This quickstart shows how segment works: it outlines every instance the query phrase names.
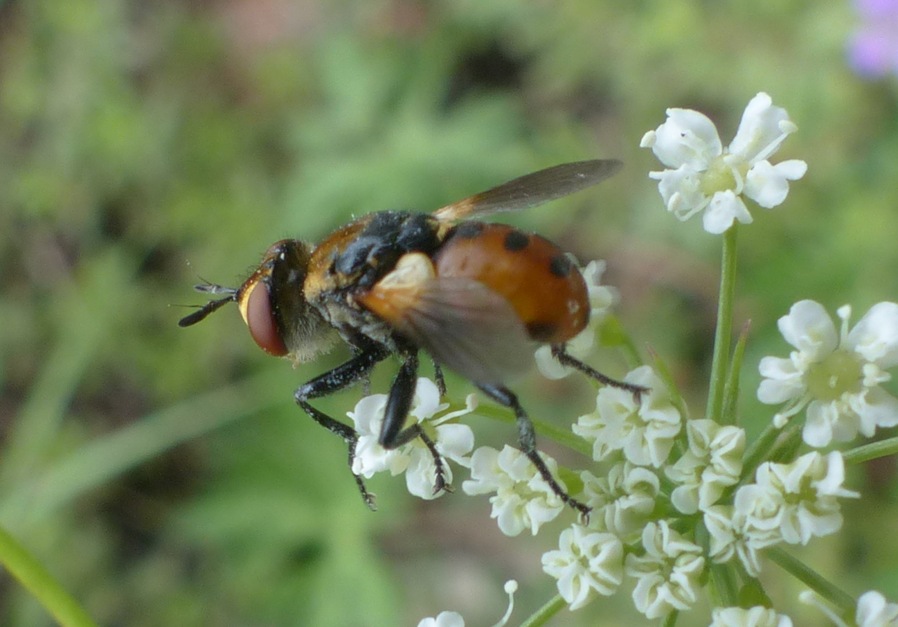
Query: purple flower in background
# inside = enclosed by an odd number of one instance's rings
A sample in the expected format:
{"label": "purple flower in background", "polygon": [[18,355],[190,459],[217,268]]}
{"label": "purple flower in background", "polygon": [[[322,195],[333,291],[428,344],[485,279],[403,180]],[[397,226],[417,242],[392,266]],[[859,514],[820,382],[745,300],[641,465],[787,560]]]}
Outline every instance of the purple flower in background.
{"label": "purple flower in background", "polygon": [[890,73],[898,74],[898,0],[853,0],[862,21],[849,41],[848,52],[848,61],[855,72],[864,77],[875,78]]}

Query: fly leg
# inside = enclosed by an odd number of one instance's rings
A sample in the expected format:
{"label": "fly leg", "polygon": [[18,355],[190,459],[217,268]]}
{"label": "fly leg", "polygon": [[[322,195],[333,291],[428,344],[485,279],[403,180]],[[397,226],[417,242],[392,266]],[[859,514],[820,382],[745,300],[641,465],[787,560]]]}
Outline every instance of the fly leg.
{"label": "fly leg", "polygon": [[447,393],[446,383],[444,378],[442,369],[439,363],[435,360],[433,361],[434,375],[434,379],[437,385],[439,393],[441,398],[445,397]]}
{"label": "fly leg", "polygon": [[495,385],[477,384],[479,388],[492,399],[500,404],[510,408],[514,411],[519,434],[519,444],[522,451],[534,465],[543,479],[547,482],[553,492],[567,505],[578,511],[584,519],[588,519],[591,508],[585,504],[575,499],[564,489],[560,486],[543,460],[539,455],[536,446],[536,437],[533,423],[521,405],[515,394],[503,386]]}
{"label": "fly leg", "polygon": [[628,391],[632,393],[637,402],[641,399],[641,394],[648,392],[648,388],[609,377],[573,357],[567,352],[565,344],[553,344],[551,347],[551,353],[561,364],[575,369],[594,379],[603,385],[607,385]]}
{"label": "fly leg", "polygon": [[[351,385],[367,377],[374,366],[390,354],[385,347],[370,346],[348,361],[306,383],[297,389],[294,395],[296,403],[319,424],[343,439],[348,445],[348,462],[351,471],[355,457],[358,434],[353,428],[325,414],[312,406],[308,401],[312,399],[328,395]],[[356,483],[363,499],[371,511],[376,509],[374,497],[366,488],[363,479],[353,472]]]}
{"label": "fly leg", "polygon": [[416,352],[407,355],[391,386],[388,398],[378,442],[384,449],[395,449],[417,438],[421,439],[427,447],[433,459],[435,466],[434,495],[444,491],[450,491],[450,487],[445,478],[445,469],[442,457],[437,450],[434,441],[426,434],[417,421],[405,428],[416,387],[419,362]]}

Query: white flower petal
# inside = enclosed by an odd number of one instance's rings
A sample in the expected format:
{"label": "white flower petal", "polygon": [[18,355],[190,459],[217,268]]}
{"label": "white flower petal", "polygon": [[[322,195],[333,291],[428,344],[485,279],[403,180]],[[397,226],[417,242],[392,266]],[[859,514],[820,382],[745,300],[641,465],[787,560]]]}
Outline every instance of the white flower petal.
{"label": "white flower petal", "polygon": [[898,425],[898,399],[883,389],[878,387],[868,391],[865,395],[852,398],[851,408],[859,417],[859,431],[866,437],[873,437],[876,427],[886,428]]}
{"label": "white flower petal", "polygon": [[789,313],[778,320],[778,327],[785,340],[807,356],[809,361],[816,361],[833,352],[838,346],[839,336],[831,318],[823,306],[813,300],[803,300],[794,304],[790,309]]}
{"label": "white flower petal", "polygon": [[703,226],[706,231],[713,234],[721,234],[731,227],[735,221],[747,224],[752,222],[752,218],[741,198],[732,190],[726,190],[714,194],[703,216]]}
{"label": "white flower petal", "polygon": [[459,613],[452,611],[443,611],[435,617],[430,617],[423,619],[419,622],[417,627],[465,627],[465,623],[463,617]]}
{"label": "white flower petal", "polygon": [[795,159],[791,159],[780,162],[775,166],[779,173],[787,179],[791,181],[800,180],[806,173],[808,167],[806,161]]}
{"label": "white flower petal", "polygon": [[535,352],[535,360],[537,368],[542,376],[551,380],[559,380],[565,378],[573,372],[573,369],[563,365],[553,356],[549,345],[542,345]]}
{"label": "white flower petal", "polygon": [[898,604],[888,602],[882,594],[875,590],[871,590],[861,595],[858,601],[855,619],[858,627],[898,627]]}
{"label": "white flower petal", "polygon": [[777,614],[775,610],[761,606],[756,606],[748,609],[739,607],[715,608],[712,612],[712,622],[710,627],[792,627],[793,623],[789,617],[781,614]]}
{"label": "white flower petal", "polygon": [[[405,472],[407,488],[410,494],[425,500],[431,500],[441,497],[445,492],[434,492],[434,479],[436,470],[432,456],[429,450],[423,447],[415,447],[409,457],[409,462]],[[443,467],[444,477],[447,483],[452,484],[452,469],[450,465],[444,463]]]}
{"label": "white flower petal", "polygon": [[695,169],[687,164],[675,170],[669,170],[659,173],[659,191],[668,211],[674,214],[680,221],[685,221],[706,207],[711,199],[701,191],[701,177]]}
{"label": "white flower petal", "polygon": [[778,404],[801,397],[806,392],[806,386],[803,379],[803,373],[797,369],[792,361],[788,359],[767,356],[762,358],[759,363],[759,372],[764,377],[759,386],[756,397],[763,403],[768,404]]}
{"label": "white flower petal", "polygon": [[729,152],[740,155],[750,162],[758,158],[767,158],[786,135],[795,130],[794,125],[783,127],[783,122],[790,124],[788,114],[783,108],[772,105],[772,100],[768,94],[761,92],[756,95],[748,104],[744,112],[735,137],[728,147]]}
{"label": "white flower petal", "polygon": [[810,447],[821,448],[829,445],[833,438],[833,426],[839,418],[839,411],[833,403],[826,403],[819,401],[812,401],[807,407],[807,417],[802,433],[802,438]]}
{"label": "white flower petal", "polygon": [[453,423],[440,425],[435,429],[436,435],[435,443],[439,453],[444,457],[462,465],[468,465],[469,461],[466,456],[474,449],[474,435],[472,429],[464,424]]}
{"label": "white flower petal", "polygon": [[425,377],[419,377],[417,382],[412,407],[409,414],[414,417],[420,422],[424,419],[428,418],[448,407],[448,404],[440,404],[440,395],[436,383]]}
{"label": "white flower petal", "polygon": [[386,394],[375,394],[360,399],[354,408],[352,412],[347,412],[347,416],[353,421],[356,431],[361,435],[378,435],[387,398]]}
{"label": "white flower petal", "polygon": [[898,364],[898,304],[890,302],[881,302],[873,306],[854,327],[848,334],[847,344],[866,360],[875,363],[883,368],[889,368]]}
{"label": "white flower petal", "polygon": [[694,110],[675,108],[667,109],[668,119],[655,132],[651,146],[654,153],[662,163],[671,168],[687,165],[697,170],[705,169],[711,161],[722,153],[722,145],[715,126],[708,117]]}
{"label": "white flower petal", "polygon": [[825,475],[820,479],[812,481],[812,485],[820,496],[832,496],[846,498],[859,498],[860,494],[854,491],[848,490],[842,487],[845,480],[845,474],[844,459],[840,451],[832,451],[825,458]]}
{"label": "white flower petal", "polygon": [[[747,173],[744,191],[745,195],[752,199],[764,208],[772,208],[781,204],[788,195],[789,187],[788,180],[795,180],[803,175],[807,165],[802,161],[791,161],[783,162],[774,166],[765,160],[755,164]],[[799,167],[795,164],[800,164],[805,167]],[[794,176],[799,170],[800,174]]]}

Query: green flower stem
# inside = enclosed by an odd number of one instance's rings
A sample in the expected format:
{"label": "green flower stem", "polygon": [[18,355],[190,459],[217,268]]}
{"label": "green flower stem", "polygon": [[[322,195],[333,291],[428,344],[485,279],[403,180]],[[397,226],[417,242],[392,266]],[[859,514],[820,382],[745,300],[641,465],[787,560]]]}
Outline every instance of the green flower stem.
{"label": "green flower stem", "polygon": [[770,421],[758,437],[753,439],[749,445],[744,457],[742,473],[742,480],[753,477],[756,469],[761,463],[769,458],[771,452],[775,442],[782,432],[782,429],[777,427]]}
{"label": "green flower stem", "polygon": [[[667,390],[670,396],[670,401],[684,418],[689,417],[688,408],[669,368],[666,363],[653,349],[649,348],[648,352],[658,375],[665,384]],[[685,429],[681,434],[681,443],[686,441]]]}
{"label": "green flower stem", "polygon": [[798,421],[792,421],[784,430],[772,450],[768,452],[767,461],[774,463],[788,463],[794,460],[803,443],[802,436],[802,424]]}
{"label": "green flower stem", "polygon": [[766,556],[786,571],[804,583],[820,596],[838,608],[840,614],[852,615],[856,603],[854,598],[820,575],[814,570],[781,548],[775,547],[764,552]]}
{"label": "green flower stem", "polygon": [[625,331],[623,326],[620,321],[616,316],[608,316],[599,327],[598,336],[599,343],[605,346],[613,346],[619,349],[630,366],[632,368],[643,363],[642,359],[635,343],[630,334]]}
{"label": "green flower stem", "polygon": [[724,390],[724,401],[721,419],[723,423],[731,425],[737,423],[737,415],[736,411],[739,392],[739,386],[742,363],[743,364],[745,348],[747,343],[750,323],[746,322],[743,327],[738,340],[734,349],[729,372]]}
{"label": "green flower stem", "polygon": [[0,528],[0,563],[9,572],[29,591],[54,618],[63,627],[97,627],[95,623],[73,597],[66,592],[59,583],[42,564],[11,535],[4,529]]}
{"label": "green flower stem", "polygon": [[[592,447],[587,441],[575,434],[567,428],[563,428],[545,421],[533,419],[532,421],[538,435],[545,437],[567,448],[588,456],[592,455]],[[491,419],[507,423],[514,423],[516,419],[512,411],[502,407],[491,405],[479,405],[474,413]]]}
{"label": "green flower stem", "polygon": [[846,463],[851,464],[857,464],[884,457],[893,455],[898,453],[898,437],[894,437],[888,439],[863,445],[843,452],[843,457]]}
{"label": "green flower stem", "polygon": [[[738,589],[733,570],[730,566],[724,564],[710,563],[708,568],[711,599],[714,606],[723,607],[734,606],[738,604]],[[697,525],[695,533],[695,539],[703,548],[706,554],[709,550],[710,535],[704,525]]]}
{"label": "green flower stem", "polygon": [[720,607],[730,607],[738,605],[738,589],[733,570],[725,564],[715,564],[711,563],[709,570],[711,588],[717,602],[714,604]]}
{"label": "green flower stem", "polygon": [[717,319],[706,417],[720,424],[723,411],[725,386],[726,386],[732,332],[737,253],[737,225],[735,224],[723,234],[722,257]]}
{"label": "green flower stem", "polygon": [[545,604],[525,621],[521,625],[521,627],[539,627],[546,624],[552,618],[563,608],[567,606],[566,602],[560,595],[556,595]]}

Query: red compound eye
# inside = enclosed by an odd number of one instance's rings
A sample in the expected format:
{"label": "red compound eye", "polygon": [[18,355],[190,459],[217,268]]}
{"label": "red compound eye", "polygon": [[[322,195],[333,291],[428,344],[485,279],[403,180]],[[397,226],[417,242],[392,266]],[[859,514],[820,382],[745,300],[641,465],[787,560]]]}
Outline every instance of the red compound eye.
{"label": "red compound eye", "polygon": [[285,356],[288,351],[280,334],[271,304],[268,286],[261,280],[257,280],[246,288],[240,298],[240,310],[246,324],[253,339],[262,350],[274,356]]}

